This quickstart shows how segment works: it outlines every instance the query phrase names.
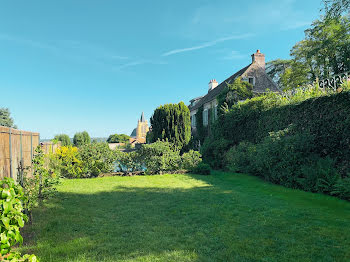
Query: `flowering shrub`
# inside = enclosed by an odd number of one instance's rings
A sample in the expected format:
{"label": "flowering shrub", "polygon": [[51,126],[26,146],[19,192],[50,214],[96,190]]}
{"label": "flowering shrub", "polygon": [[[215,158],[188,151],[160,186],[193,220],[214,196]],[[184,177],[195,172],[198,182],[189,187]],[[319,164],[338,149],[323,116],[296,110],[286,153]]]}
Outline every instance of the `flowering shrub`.
{"label": "flowering shrub", "polygon": [[83,166],[82,162],[79,158],[79,152],[77,147],[67,146],[63,146],[60,148],[56,149],[54,156],[53,155],[54,160],[59,160],[56,162],[56,166],[54,166],[55,170],[58,170],[61,175],[62,176],[68,178],[79,178],[83,176]]}

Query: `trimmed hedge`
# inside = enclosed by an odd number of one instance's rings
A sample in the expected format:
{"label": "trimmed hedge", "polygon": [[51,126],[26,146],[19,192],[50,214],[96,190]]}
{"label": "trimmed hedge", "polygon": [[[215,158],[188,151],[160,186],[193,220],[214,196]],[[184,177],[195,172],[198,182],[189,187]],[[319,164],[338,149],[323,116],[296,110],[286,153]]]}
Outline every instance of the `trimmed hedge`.
{"label": "trimmed hedge", "polygon": [[323,95],[302,101],[295,100],[288,103],[280,96],[272,94],[251,99],[245,102],[234,105],[229,112],[221,115],[212,130],[211,136],[207,138],[202,148],[203,158],[205,162],[210,163],[213,168],[224,168],[224,157],[226,152],[233,146],[245,141],[252,143],[259,143],[272,132],[276,132],[291,127],[294,134],[308,134],[314,137],[315,144],[312,153],[315,153],[322,157],[330,157],[335,160],[338,171],[343,175],[350,171],[350,92],[343,92],[338,94]]}

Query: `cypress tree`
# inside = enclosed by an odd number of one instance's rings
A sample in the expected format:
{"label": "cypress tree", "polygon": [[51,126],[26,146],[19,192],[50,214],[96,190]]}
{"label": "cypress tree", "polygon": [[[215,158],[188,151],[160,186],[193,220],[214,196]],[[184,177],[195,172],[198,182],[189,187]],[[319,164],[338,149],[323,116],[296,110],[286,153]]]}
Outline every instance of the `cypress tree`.
{"label": "cypress tree", "polygon": [[154,112],[151,118],[152,131],[152,135],[149,142],[154,142],[158,140],[167,140],[173,143],[180,149],[185,146],[189,143],[191,137],[191,133],[190,112],[187,106],[182,102],[176,104],[168,104],[159,106]]}

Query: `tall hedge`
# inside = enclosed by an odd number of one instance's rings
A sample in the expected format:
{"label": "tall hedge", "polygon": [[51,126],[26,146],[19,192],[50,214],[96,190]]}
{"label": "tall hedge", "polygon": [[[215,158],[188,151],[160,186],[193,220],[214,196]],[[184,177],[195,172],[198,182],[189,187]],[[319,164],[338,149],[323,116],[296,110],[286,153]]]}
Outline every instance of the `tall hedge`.
{"label": "tall hedge", "polygon": [[150,120],[152,128],[152,134],[149,138],[151,143],[155,142],[158,140],[167,140],[172,143],[179,147],[180,149],[188,144],[190,140],[191,136],[191,131],[190,112],[187,106],[182,102],[176,104],[168,104],[159,106],[154,112]]}
{"label": "tall hedge", "polygon": [[211,163],[216,168],[222,168],[224,153],[228,151],[232,146],[237,145],[243,141],[255,143],[260,143],[264,138],[269,136],[269,132],[275,132],[293,126],[293,132],[300,134],[306,133],[312,135],[315,139],[316,143],[314,149],[316,153],[323,157],[328,156],[335,160],[339,171],[344,174],[350,170],[350,92],[343,92],[338,94],[325,95],[308,99],[299,103],[284,103],[282,99],[271,99],[267,96],[258,97],[236,105],[227,113],[221,115],[212,130],[212,134],[205,142],[202,148],[204,160]]}

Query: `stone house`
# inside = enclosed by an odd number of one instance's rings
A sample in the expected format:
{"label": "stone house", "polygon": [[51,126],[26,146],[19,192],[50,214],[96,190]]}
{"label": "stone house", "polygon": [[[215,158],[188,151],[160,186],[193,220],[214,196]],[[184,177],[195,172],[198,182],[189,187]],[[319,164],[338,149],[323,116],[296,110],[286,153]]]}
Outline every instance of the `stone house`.
{"label": "stone house", "polygon": [[202,96],[192,99],[189,106],[191,118],[191,123],[192,131],[196,131],[196,115],[199,108],[203,105],[203,126],[209,126],[209,112],[213,112],[214,120],[217,116],[217,101],[216,97],[223,91],[227,84],[233,83],[236,78],[241,77],[243,81],[247,81],[253,85],[253,93],[258,94],[266,93],[268,89],[273,92],[281,92],[276,83],[268,76],[265,70],[265,55],[260,52],[260,50],[256,50],[258,51],[252,55],[252,63],[236,72],[224,81],[219,84],[215,79],[210,80],[209,84],[208,93]]}

